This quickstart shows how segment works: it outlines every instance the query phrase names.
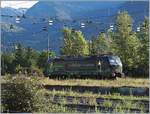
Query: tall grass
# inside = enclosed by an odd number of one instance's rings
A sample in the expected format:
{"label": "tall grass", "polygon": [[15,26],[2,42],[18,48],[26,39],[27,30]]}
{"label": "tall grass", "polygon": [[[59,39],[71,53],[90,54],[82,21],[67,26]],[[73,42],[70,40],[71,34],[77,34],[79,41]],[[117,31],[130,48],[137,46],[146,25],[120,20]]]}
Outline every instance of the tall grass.
{"label": "tall grass", "polygon": [[54,95],[52,96],[56,95],[67,96],[82,97],[88,97],[94,99],[95,98],[110,99],[110,98],[113,99],[128,100],[144,100],[149,101],[149,97],[147,96],[138,96],[140,97],[131,95],[129,96],[124,96],[117,93],[115,94],[105,94],[107,95],[98,93],[96,94],[97,93],[88,92],[80,93],[73,91],[58,91],[54,90],[52,91],[46,91],[46,94],[49,95]]}
{"label": "tall grass", "polygon": [[44,78],[39,81],[45,85],[60,85],[75,86],[98,86],[113,87],[121,87],[125,86],[132,87],[149,87],[149,79],[140,78],[136,79],[138,78],[120,78],[117,80],[105,80],[89,79],[72,79],[60,80],[54,79]]}

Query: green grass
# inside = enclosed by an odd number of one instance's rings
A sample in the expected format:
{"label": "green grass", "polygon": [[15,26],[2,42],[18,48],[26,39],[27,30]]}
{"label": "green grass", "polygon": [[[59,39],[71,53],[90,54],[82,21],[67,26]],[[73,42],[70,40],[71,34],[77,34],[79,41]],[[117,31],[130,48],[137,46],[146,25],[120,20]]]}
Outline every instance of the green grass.
{"label": "green grass", "polygon": [[81,97],[87,97],[95,99],[96,98],[110,99],[114,99],[127,100],[144,100],[149,101],[149,97],[147,96],[138,96],[140,97],[134,96],[133,95],[127,96],[119,95],[118,93],[114,94],[109,94],[105,95],[98,93],[100,94],[96,93],[98,94],[89,92],[80,93],[72,91],[58,91],[52,90],[54,91],[46,91],[46,94],[56,96],[54,95],[62,96],[66,96]]}
{"label": "green grass", "polygon": [[60,80],[54,79],[56,80],[47,78],[42,78],[41,80],[41,84],[42,83],[45,85],[61,85],[76,86],[98,86],[113,87],[121,87],[125,86],[132,87],[149,87],[149,79],[139,78],[120,78],[117,80],[106,80],[90,79],[74,79]]}
{"label": "green grass", "polygon": [[[131,100],[147,100],[147,101],[149,100],[148,97],[141,97],[127,96],[111,95],[99,95],[99,99],[100,97],[105,99],[103,103],[99,104],[96,103],[96,100],[97,96],[91,96],[93,97],[87,96],[89,97],[85,99],[85,102],[83,99],[82,103],[92,106],[95,106],[96,113],[97,111],[98,113],[97,106],[109,107],[107,108],[112,107],[114,109],[113,112],[124,112],[131,109],[138,109],[142,112],[146,111],[145,110],[144,104],[143,104],[139,102],[135,102]],[[52,97],[50,96],[55,96],[55,95],[59,96],[60,100],[56,102],[63,104],[62,105],[68,104],[68,100],[67,102],[66,96],[71,96],[65,93],[66,92],[58,91],[54,91],[52,92],[45,92],[49,95],[48,98]],[[74,98],[72,99],[72,103],[69,103],[70,104],[80,104],[80,100],[76,98],[79,97],[87,97],[84,93],[82,94],[76,93],[75,95],[74,93]],[[112,101],[108,99],[111,98],[116,98],[121,100],[114,105]],[[71,95],[73,96],[72,92]],[[53,100],[52,98],[51,100]]]}
{"label": "green grass", "polygon": [[[58,91],[52,90],[54,91],[49,91],[44,89],[40,90],[46,94],[44,95],[48,95],[49,96],[45,98],[48,103],[50,104],[48,108],[49,110],[50,108],[49,112],[56,112],[60,113],[61,112],[68,113],[73,112],[77,112],[77,111],[73,109],[69,109],[63,105],[68,103],[66,99],[67,96],[71,96],[76,97],[73,99],[73,103],[75,104],[79,104],[80,103],[79,99],[76,98],[79,97],[87,97],[89,106],[90,105],[94,105],[95,107],[95,111],[98,112],[102,112],[98,110],[97,107],[99,105],[106,107],[114,107],[114,111],[112,112],[120,112],[124,113],[125,112],[125,108],[129,109],[132,108],[137,108],[141,109],[141,112],[144,112],[145,108],[144,105],[140,105],[141,103],[138,104],[137,102],[136,104],[131,100],[144,100],[149,101],[149,97],[147,96],[143,96],[139,97],[131,95],[129,96],[118,95],[120,94],[118,93],[103,95],[99,93],[86,92],[82,93],[72,91],[71,89],[68,91]],[[83,79],[76,79],[60,80],[56,80],[43,77],[35,77],[38,78],[38,83],[45,85],[65,85],[76,86],[74,85],[81,86],[93,86],[112,87],[120,87],[124,86],[139,87],[148,87],[149,84],[148,79],[144,79],[126,78],[120,78],[117,80],[105,80]],[[53,102],[52,103],[54,96],[60,96],[62,99],[61,104],[59,105]],[[123,103],[119,103],[115,106],[113,106],[113,102],[108,99],[119,99],[123,101]],[[96,98],[101,98],[106,100],[101,104],[97,104],[96,102]],[[3,84],[6,80],[5,78],[1,77],[2,81]],[[85,101],[82,101],[87,103],[86,99]],[[6,77],[8,78],[13,77],[9,76],[11,77]],[[28,78],[30,78],[29,76]]]}
{"label": "green grass", "polygon": [[[105,79],[107,80],[90,79],[69,79],[63,80],[51,79],[44,77],[36,77],[39,79],[39,83],[42,83],[44,85],[59,85],[66,86],[64,85],[71,86],[94,86],[109,87],[125,87],[123,86],[130,87],[149,87],[149,79],[147,78],[128,78],[130,77],[124,78],[118,78],[118,80],[111,80]],[[5,82],[4,81],[4,79],[2,76],[1,78],[1,83]]]}

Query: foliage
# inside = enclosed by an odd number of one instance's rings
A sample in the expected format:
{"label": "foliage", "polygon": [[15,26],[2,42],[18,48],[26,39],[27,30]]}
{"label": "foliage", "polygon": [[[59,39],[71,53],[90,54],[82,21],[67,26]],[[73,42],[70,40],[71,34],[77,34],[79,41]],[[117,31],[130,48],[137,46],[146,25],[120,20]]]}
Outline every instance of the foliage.
{"label": "foliage", "polygon": [[33,52],[32,50],[29,46],[26,50],[25,59],[24,57],[25,61],[25,65],[23,66],[30,68],[31,68],[31,67],[33,63],[32,64]]}
{"label": "foliage", "polygon": [[5,79],[5,83],[2,84],[2,100],[3,112],[8,112],[19,113],[24,112],[28,113],[35,112],[63,112],[64,110],[64,108],[60,106],[52,104],[45,96],[45,89],[44,91],[42,85],[38,83],[39,80],[35,77],[14,76],[16,77],[9,76],[6,76]]}
{"label": "foliage", "polygon": [[1,63],[2,71],[1,70],[2,75],[6,73],[13,73],[15,69],[15,65],[13,64],[14,56],[12,53],[9,53],[5,54],[7,53],[2,53],[1,59]]}
{"label": "foliage", "polygon": [[[37,97],[35,97],[39,89],[39,85],[37,85],[35,80],[33,79],[23,77],[19,76],[21,77],[5,77],[6,82],[2,84],[2,103],[6,110],[4,111],[11,112],[30,112],[36,108],[35,105],[37,104],[34,104],[37,99],[34,99]],[[37,103],[39,102],[38,100]]]}
{"label": "foliage", "polygon": [[114,39],[115,43],[115,52],[121,59],[123,63],[125,69],[137,68],[136,67],[138,66],[137,61],[139,60],[138,49],[140,44],[139,41],[134,32],[132,32],[132,19],[128,14],[127,12],[119,12],[119,13],[116,20],[116,30]]}
{"label": "foliage", "polygon": [[72,30],[68,28],[64,28],[63,30],[64,40],[64,44],[62,48],[61,49],[61,53],[62,55],[73,56],[83,56],[88,54],[89,53],[88,48],[88,44],[85,39],[81,31]]}
{"label": "foliage", "polygon": [[40,53],[37,61],[37,66],[40,68],[44,68],[46,65],[46,63],[48,59],[47,53],[48,52],[44,51]]}
{"label": "foliage", "polygon": [[[28,48],[22,46],[21,44],[17,44],[15,47],[15,51],[10,53],[2,53],[2,75],[5,75],[7,73],[13,74],[18,73],[26,73],[30,74],[34,72],[38,73],[36,74],[38,75],[42,75],[41,69],[45,69],[45,66],[46,68],[48,64],[47,63],[48,53],[44,51],[42,52],[38,52],[29,47],[26,47]],[[55,55],[53,52],[49,52],[49,56],[52,57],[56,56]]]}
{"label": "foliage", "polygon": [[96,55],[100,54],[104,54],[105,52],[105,54],[110,52],[110,39],[106,37],[106,34],[104,33],[100,33],[100,34],[96,39],[95,37],[92,41],[92,45],[91,48],[92,46],[91,54]]}
{"label": "foliage", "polygon": [[[140,31],[139,31],[135,33],[132,29],[132,19],[130,15],[125,11],[121,12],[119,12],[116,18],[116,29],[115,27],[113,31],[108,30],[107,33],[100,33],[96,38],[92,38],[90,42],[86,41],[81,31],[78,31],[73,29],[65,28],[62,30],[64,38],[63,45],[61,48],[61,55],[70,56],[85,56],[90,54],[93,55],[112,52],[114,54],[119,56],[120,57],[123,64],[123,71],[127,76],[130,73],[135,76],[148,76],[149,72],[149,39],[149,23],[148,18],[145,18],[144,22],[140,24]],[[14,52],[10,53],[2,53],[2,59],[1,57],[2,67],[2,76],[6,73],[11,73],[9,74],[17,73],[21,71],[26,71],[26,69],[29,74],[31,70],[37,69],[37,71],[43,70],[43,72],[46,72],[49,67],[48,60],[49,62],[48,57],[52,58],[56,55],[52,52],[42,51],[43,52],[38,52],[34,50],[29,47],[25,48],[21,44],[17,44]]]}
{"label": "foliage", "polygon": [[[38,67],[43,69],[47,67],[48,57],[48,52],[46,51],[44,51],[40,53],[37,61],[37,65]],[[49,56],[50,58],[54,58],[55,54],[53,52],[49,52]]]}
{"label": "foliage", "polygon": [[[46,51],[44,51],[40,53],[38,58],[37,61],[37,65],[40,70],[41,68],[43,73],[46,77],[47,73],[47,70],[51,68],[50,67],[49,61],[51,61],[51,58],[52,60],[55,56],[54,52],[49,52],[49,60],[48,58],[48,52]],[[39,73],[40,73],[40,72],[39,71]]]}
{"label": "foliage", "polygon": [[25,57],[24,59],[25,55],[25,49],[21,44],[17,44],[15,48],[16,48],[15,51],[15,58],[13,62],[14,62],[16,66],[21,66],[22,67],[26,65],[24,65],[25,63]]}
{"label": "foliage", "polygon": [[140,68],[143,68],[145,73],[148,75],[149,67],[149,23],[148,18],[145,18],[144,22],[142,24],[141,22],[140,28],[140,32],[137,32],[137,36],[139,39],[141,44],[139,50],[139,54],[140,58],[139,59],[140,61],[139,62]]}

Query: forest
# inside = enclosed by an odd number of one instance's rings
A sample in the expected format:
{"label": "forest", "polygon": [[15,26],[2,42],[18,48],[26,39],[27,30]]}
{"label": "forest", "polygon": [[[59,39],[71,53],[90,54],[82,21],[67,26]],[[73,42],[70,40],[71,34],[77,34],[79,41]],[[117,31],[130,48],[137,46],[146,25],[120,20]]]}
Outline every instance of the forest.
{"label": "forest", "polygon": [[[122,62],[123,62],[123,71],[127,76],[136,77],[148,77],[149,71],[149,62],[148,64],[149,58],[149,30],[148,26],[149,24],[148,19],[146,16],[144,21],[139,25],[139,29],[136,31],[134,31],[132,25],[133,25],[133,21],[131,16],[125,11],[123,12],[119,12],[116,18],[114,30],[108,29],[106,33],[102,32],[101,31],[97,37],[92,37],[91,40],[86,40],[86,39],[81,31],[66,27],[62,28],[61,32],[63,33],[63,45],[60,49],[60,56],[87,56],[103,54],[112,53],[120,57]],[[24,72],[28,73],[35,72],[41,74],[44,72],[45,68],[49,67],[48,66],[48,55],[49,57],[54,58],[56,53],[52,51],[52,50],[48,52],[47,50],[43,51],[38,51],[33,49],[29,47],[26,47],[20,44],[16,44],[14,47],[13,51],[9,52],[2,52],[1,61],[2,71],[2,75],[9,74],[16,74],[20,72]]]}

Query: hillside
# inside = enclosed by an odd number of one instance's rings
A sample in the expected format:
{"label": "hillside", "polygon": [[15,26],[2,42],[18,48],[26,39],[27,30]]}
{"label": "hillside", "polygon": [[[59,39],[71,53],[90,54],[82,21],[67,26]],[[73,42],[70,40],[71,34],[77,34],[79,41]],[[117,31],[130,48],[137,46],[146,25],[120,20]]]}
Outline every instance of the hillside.
{"label": "hillside", "polygon": [[[139,25],[139,23],[143,21],[145,16],[148,16],[148,2],[94,2],[51,2],[41,1],[36,4],[32,7],[26,11],[25,15],[29,17],[34,17],[37,19],[30,19],[26,18],[22,19],[20,24],[14,24],[17,26],[26,30],[27,31],[20,33],[22,34],[17,34],[17,32],[13,33],[9,33],[10,35],[5,34],[5,29],[4,31],[4,35],[6,39],[6,44],[7,46],[7,42],[20,42],[24,44],[32,47],[38,50],[42,50],[47,48],[47,33],[43,32],[39,32],[43,29],[41,28],[47,25],[47,22],[43,21],[43,18],[51,18],[55,19],[53,25],[49,27],[50,46],[52,50],[59,54],[59,48],[61,45],[62,35],[60,31],[63,27],[65,25],[82,31],[87,39],[91,39],[91,37],[96,36],[98,35],[100,31],[106,31],[108,28],[110,24],[114,24],[115,18],[117,12],[125,10],[129,12],[129,14],[133,17],[133,21],[134,29]],[[11,15],[12,13],[16,14],[16,10],[11,9],[2,9],[2,14],[6,14]],[[86,27],[81,29],[80,27],[80,23],[82,22],[87,23],[85,22],[89,20],[93,22],[90,24],[86,24]],[[4,19],[6,23],[14,23],[14,19],[6,18]],[[18,14],[16,15],[20,15],[22,13],[17,12]],[[2,20],[3,22],[3,17]],[[9,31],[8,29],[7,32]]]}

